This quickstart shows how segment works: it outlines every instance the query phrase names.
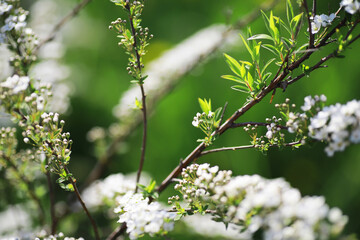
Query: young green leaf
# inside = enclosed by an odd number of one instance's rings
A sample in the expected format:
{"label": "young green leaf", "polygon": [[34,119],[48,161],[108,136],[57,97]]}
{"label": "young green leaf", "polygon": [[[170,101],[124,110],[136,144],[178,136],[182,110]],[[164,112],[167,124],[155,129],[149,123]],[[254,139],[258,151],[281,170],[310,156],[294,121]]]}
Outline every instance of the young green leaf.
{"label": "young green leaf", "polygon": [[286,13],[288,22],[290,23],[290,20],[293,19],[294,15],[294,12],[293,7],[291,1],[292,0],[286,0]]}
{"label": "young green leaf", "polygon": [[211,100],[210,98],[208,102],[206,99],[202,100],[201,98],[198,98],[199,104],[203,112],[206,112],[204,113],[209,114],[209,111],[211,111]]}
{"label": "young green leaf", "polygon": [[256,40],[263,39],[270,40],[274,42],[275,42],[274,38],[267,34],[256,34],[246,40]]}
{"label": "young green leaf", "polygon": [[250,92],[248,88],[248,87],[240,85],[237,85],[233,86],[230,88],[236,91],[245,92],[243,93],[248,93]]}
{"label": "young green leaf", "polygon": [[240,83],[245,83],[244,80],[236,76],[230,75],[222,75],[221,78],[233,81]]}
{"label": "young green leaf", "polygon": [[241,66],[238,61],[233,58],[230,56],[224,53],[225,59],[226,57],[226,62],[230,68],[236,75],[241,76]]}
{"label": "young green leaf", "polygon": [[253,61],[255,61],[253,50],[250,48],[245,38],[240,34],[240,36],[246,48],[250,54]]}

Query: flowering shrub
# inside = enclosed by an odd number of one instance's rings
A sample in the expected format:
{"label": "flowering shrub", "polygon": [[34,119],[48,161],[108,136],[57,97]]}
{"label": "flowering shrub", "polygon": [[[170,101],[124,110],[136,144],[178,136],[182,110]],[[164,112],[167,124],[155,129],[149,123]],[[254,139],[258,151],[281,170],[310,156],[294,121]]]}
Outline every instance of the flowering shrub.
{"label": "flowering shrub", "polygon": [[[251,148],[257,149],[266,154],[271,148],[299,148],[317,141],[326,142],[325,152],[328,156],[360,142],[360,104],[356,99],[347,103],[325,106],[326,95],[304,97],[304,104],[298,111],[288,98],[282,104],[274,104],[280,116],[267,117],[265,122],[237,122],[240,118],[270,95],[271,104],[279,88],[284,92],[294,84],[317,69],[326,67],[325,63],[333,58],[342,58],[346,52],[360,37],[357,33],[360,19],[360,3],[356,0],[341,0],[338,11],[327,14],[317,14],[317,2],[314,0],[310,11],[307,1],[285,1],[286,17],[279,17],[266,5],[230,27],[217,26],[200,33],[166,53],[145,70],[147,49],[153,36],[148,27],[142,27],[142,15],[145,8],[145,0],[111,0],[115,7],[121,9],[123,15],[110,23],[109,29],[115,32],[118,42],[128,56],[126,71],[137,88],[131,88],[115,109],[115,114],[121,119],[107,129],[95,127],[87,133],[88,140],[93,143],[97,162],[79,190],[76,176],[68,168],[77,158],[72,158],[73,143],[62,115],[68,110],[70,89],[60,82],[70,74],[70,70],[57,62],[63,55],[62,45],[57,37],[60,29],[92,0],[83,0],[62,19],[46,35],[29,27],[28,18],[31,14],[23,8],[20,0],[0,0],[0,43],[2,49],[7,49],[7,60],[0,75],[0,95],[1,111],[12,123],[0,128],[0,174],[5,177],[0,183],[0,187],[11,185],[18,195],[14,203],[0,202],[0,209],[7,207],[10,213],[16,208],[21,218],[13,227],[9,225],[1,232],[6,238],[37,239],[74,239],[57,232],[58,228],[69,229],[69,235],[79,228],[78,234],[82,234],[84,222],[76,225],[77,220],[75,212],[82,208],[93,231],[92,236],[84,230],[88,238],[113,240],[126,233],[132,239],[167,235],[176,230],[176,223],[186,219],[190,215],[209,215],[213,221],[219,222],[232,229],[238,238],[251,239],[353,239],[342,231],[349,220],[338,207],[329,207],[322,196],[301,196],[300,191],[281,178],[269,180],[257,175],[233,176],[232,170],[222,170],[207,163],[198,165],[193,162],[205,155],[224,151]],[[201,110],[193,117],[192,125],[202,131],[203,137],[198,139],[199,145],[185,158],[181,160],[162,182],[158,184],[142,172],[146,162],[157,166],[153,159],[147,161],[148,116],[161,94],[165,95],[172,89],[177,81],[222,45],[231,41],[237,28],[244,26],[262,15],[267,32],[254,34],[250,27],[239,38],[247,52],[249,59],[238,60],[227,53],[223,56],[231,74],[220,76],[236,84],[230,87],[246,98],[245,103],[236,103],[234,112],[229,114],[226,103],[214,111],[211,99],[198,98]],[[124,175],[115,169],[117,173],[100,180],[113,155],[127,146],[121,144],[140,122],[143,126],[139,166],[134,177]],[[209,149],[224,133],[240,127],[250,136],[250,145]],[[74,193],[74,198],[57,202],[52,178],[55,173],[57,178],[56,182],[62,189]],[[180,193],[167,199],[172,208],[162,205],[160,201],[164,195],[163,191],[176,181],[174,189]],[[128,107],[129,101],[138,112],[134,114]],[[48,4],[50,0],[39,0],[39,6]],[[177,57],[182,53],[190,55],[190,59]],[[151,94],[159,93],[156,97],[146,98]],[[54,9],[50,3],[48,9]],[[24,231],[16,232],[20,228]]]}

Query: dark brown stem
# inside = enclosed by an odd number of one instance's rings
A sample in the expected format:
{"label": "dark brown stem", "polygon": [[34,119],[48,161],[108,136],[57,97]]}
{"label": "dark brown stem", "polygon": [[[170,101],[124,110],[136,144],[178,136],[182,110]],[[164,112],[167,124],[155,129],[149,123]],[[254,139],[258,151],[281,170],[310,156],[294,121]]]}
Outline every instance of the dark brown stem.
{"label": "dark brown stem", "polygon": [[33,189],[31,181],[21,174],[18,168],[15,164],[11,159],[10,157],[4,156],[3,155],[3,159],[5,159],[8,164],[14,171],[19,178],[26,186],[27,192],[32,200],[35,202],[39,210],[39,220],[42,226],[43,225],[45,224],[45,211],[41,203],[41,201],[35,193]]}
{"label": "dark brown stem", "polygon": [[[141,154],[139,166],[137,174],[135,192],[136,193],[138,189],[138,184],[140,180],[141,174],[145,160],[146,145],[147,139],[147,113],[146,100],[146,96],[143,84],[143,80],[139,80],[139,85],[141,90],[142,100],[142,108],[141,108],[143,115],[143,134],[141,150]],[[137,64],[136,64],[140,74],[140,79],[141,77],[141,61],[139,53],[137,47],[138,46],[136,32],[133,21],[133,18],[131,14],[130,7],[129,3],[128,2],[125,6],[129,13],[129,17],[131,30],[134,41],[133,48],[136,56],[137,62]]]}
{"label": "dark brown stem", "polygon": [[317,0],[313,0],[312,15],[315,16],[316,15],[317,5]]}
{"label": "dark brown stem", "polygon": [[46,171],[47,180],[49,191],[50,202],[50,206],[51,224],[51,234],[53,235],[56,233],[57,219],[55,215],[55,195],[51,180],[50,172],[48,171]]}
{"label": "dark brown stem", "polygon": [[115,229],[106,239],[107,240],[115,240],[120,236],[126,231],[126,225],[124,222],[123,224]]}
{"label": "dark brown stem", "polygon": [[[309,13],[309,10],[306,0],[303,0],[303,6],[306,12],[306,14],[308,22],[309,34],[309,49],[312,49],[314,46],[314,34],[312,32],[311,17]],[[314,17],[313,15],[312,17]]]}
{"label": "dark brown stem", "polygon": [[[244,146],[226,147],[221,148],[213,149],[207,151],[203,151],[200,155],[200,157],[204,156],[205,155],[218,152],[229,151],[243,150],[244,149],[254,148],[257,146],[253,145],[244,145]],[[276,145],[270,145],[269,148],[285,146],[286,147],[293,146],[301,143],[301,140],[298,141],[289,143],[288,143],[281,145],[274,144]]]}
{"label": "dark brown stem", "polygon": [[65,165],[64,169],[67,175],[70,175],[68,178],[74,189],[74,191],[81,205],[88,217],[92,225],[95,235],[96,240],[100,240],[100,238],[97,226],[95,221],[90,214],[90,213],[87,208],[83,200],[82,199],[77,187],[75,181],[71,175],[70,171],[69,171],[67,167]]}
{"label": "dark brown stem", "polygon": [[141,155],[139,167],[137,174],[136,183],[135,193],[138,189],[138,184],[140,180],[141,173],[142,171],[145,159],[146,142],[147,138],[147,118],[146,99],[145,101],[146,96],[144,90],[143,84],[140,84],[141,91],[142,95],[142,103],[143,121],[143,135],[141,151]]}
{"label": "dark brown stem", "polygon": [[66,23],[77,15],[80,11],[82,9],[89,3],[92,1],[90,0],[84,0],[77,5],[64,17],[54,26],[51,32],[48,37],[41,41],[34,51],[37,52],[42,46],[48,42],[53,40],[58,32],[61,30]]}

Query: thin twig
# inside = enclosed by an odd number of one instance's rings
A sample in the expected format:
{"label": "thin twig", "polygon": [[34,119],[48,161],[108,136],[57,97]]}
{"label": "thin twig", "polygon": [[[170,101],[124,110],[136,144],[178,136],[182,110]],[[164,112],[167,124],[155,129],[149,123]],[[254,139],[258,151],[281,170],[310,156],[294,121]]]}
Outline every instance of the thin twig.
{"label": "thin twig", "polygon": [[47,180],[49,191],[50,203],[50,207],[51,225],[51,234],[53,235],[56,233],[57,219],[55,215],[55,195],[54,190],[52,185],[51,176],[49,171],[46,171]]}
{"label": "thin twig", "polygon": [[[303,0],[303,5],[305,9],[308,22],[309,34],[309,49],[312,49],[314,46],[314,34],[312,32],[311,15],[310,17],[309,10],[306,0]],[[312,17],[314,17],[313,15]]]}
{"label": "thin twig", "polygon": [[[200,155],[199,157],[201,157],[205,155],[218,152],[229,151],[243,150],[244,149],[255,148],[258,146],[254,145],[245,145],[243,146],[225,147],[221,148],[213,149],[207,151],[203,151]],[[268,146],[270,147],[268,148],[279,147],[283,147],[281,146],[287,147],[296,145],[301,143],[301,140],[298,141],[289,143],[288,143],[281,145],[276,144]]]}
{"label": "thin twig", "polygon": [[48,42],[53,40],[58,32],[61,30],[66,23],[77,15],[87,4],[91,2],[91,0],[84,0],[77,5],[64,17],[54,26],[50,34],[45,39],[41,41],[34,51],[37,52],[42,46]]}
{"label": "thin twig", "polygon": [[32,185],[31,181],[21,174],[18,168],[15,164],[11,159],[11,158],[6,156],[2,156],[2,157],[15,172],[16,174],[19,178],[26,186],[27,192],[32,200],[35,202],[39,210],[39,220],[42,225],[46,224],[45,223],[45,211],[41,203],[41,201],[35,193]]}
{"label": "thin twig", "polygon": [[[146,96],[143,84],[141,79],[141,81],[139,84],[141,90],[142,102],[142,108],[141,108],[143,115],[143,134],[141,150],[141,154],[139,166],[137,174],[135,192],[136,193],[138,189],[138,184],[140,180],[141,175],[145,159],[146,146],[147,138],[147,113],[146,100]],[[142,69],[141,68],[141,61],[140,56],[138,51],[137,36],[136,31],[134,25],[133,18],[131,14],[130,5],[128,2],[125,6],[129,13],[129,17],[131,29],[132,36],[134,40],[133,47],[136,56],[137,64],[136,64],[141,76]]]}
{"label": "thin twig", "polygon": [[316,15],[317,5],[317,0],[313,0],[312,15],[315,16]]}
{"label": "thin twig", "polygon": [[67,175],[71,175],[69,176],[69,180],[72,185],[74,189],[74,191],[81,205],[88,217],[91,223],[95,234],[95,238],[98,240],[100,240],[100,238],[97,226],[95,221],[90,214],[90,213],[87,208],[86,205],[82,199],[75,182],[73,178],[70,173],[70,172],[66,166],[65,165],[64,169]]}
{"label": "thin twig", "polygon": [[122,225],[118,227],[105,239],[108,240],[115,240],[125,232],[126,228],[126,224],[124,223],[122,224],[120,224]]}

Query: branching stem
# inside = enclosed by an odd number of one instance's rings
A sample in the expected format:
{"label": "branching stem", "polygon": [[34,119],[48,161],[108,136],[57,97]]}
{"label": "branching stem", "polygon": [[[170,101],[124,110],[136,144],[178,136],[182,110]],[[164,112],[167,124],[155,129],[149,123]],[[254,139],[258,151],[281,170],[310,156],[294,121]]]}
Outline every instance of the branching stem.
{"label": "branching stem", "polygon": [[97,226],[95,221],[90,214],[90,213],[87,208],[86,205],[82,199],[76,184],[75,181],[71,175],[71,173],[70,172],[66,166],[64,166],[64,169],[67,175],[70,175],[69,178],[69,180],[72,185],[74,189],[74,191],[81,205],[88,217],[92,225],[95,235],[96,240],[100,240],[100,238]]}

